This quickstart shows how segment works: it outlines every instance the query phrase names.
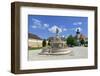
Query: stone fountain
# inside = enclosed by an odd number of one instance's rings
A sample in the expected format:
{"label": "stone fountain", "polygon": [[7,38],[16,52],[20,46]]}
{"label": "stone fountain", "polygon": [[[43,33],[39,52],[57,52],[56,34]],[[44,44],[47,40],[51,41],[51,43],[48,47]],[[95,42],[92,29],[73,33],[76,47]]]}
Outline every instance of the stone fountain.
{"label": "stone fountain", "polygon": [[67,54],[71,52],[71,50],[68,50],[68,49],[67,45],[65,41],[63,41],[59,35],[59,29],[56,28],[56,34],[50,42],[50,46],[44,47],[43,48],[41,52],[38,54],[43,55],[58,55]]}

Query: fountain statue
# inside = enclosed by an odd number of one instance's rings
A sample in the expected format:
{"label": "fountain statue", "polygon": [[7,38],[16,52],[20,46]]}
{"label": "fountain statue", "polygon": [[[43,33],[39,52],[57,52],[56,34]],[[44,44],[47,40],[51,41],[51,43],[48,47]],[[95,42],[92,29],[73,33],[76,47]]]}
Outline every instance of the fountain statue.
{"label": "fountain statue", "polygon": [[52,38],[54,39],[50,40],[50,46],[44,47],[43,48],[41,52],[38,54],[45,55],[54,55],[67,54],[71,52],[71,51],[66,48],[68,48],[66,42],[62,40],[60,36],[59,35],[59,30],[60,29],[56,28],[56,35]]}

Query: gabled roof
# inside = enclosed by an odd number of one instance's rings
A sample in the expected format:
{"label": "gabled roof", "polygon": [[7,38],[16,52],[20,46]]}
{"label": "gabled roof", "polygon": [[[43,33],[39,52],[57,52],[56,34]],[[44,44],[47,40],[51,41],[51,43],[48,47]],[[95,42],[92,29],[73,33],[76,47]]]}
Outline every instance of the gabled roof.
{"label": "gabled roof", "polygon": [[41,40],[43,39],[38,36],[34,34],[30,33],[28,33],[28,38],[36,39]]}

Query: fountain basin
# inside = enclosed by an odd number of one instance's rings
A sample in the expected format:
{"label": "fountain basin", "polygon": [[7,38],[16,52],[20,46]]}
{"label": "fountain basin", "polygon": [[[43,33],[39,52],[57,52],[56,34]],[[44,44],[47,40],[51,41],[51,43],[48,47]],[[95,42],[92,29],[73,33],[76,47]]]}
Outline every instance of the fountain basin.
{"label": "fountain basin", "polygon": [[[60,49],[56,50],[52,49],[45,49],[45,50],[44,52],[44,48],[43,51],[38,54],[43,55],[61,55],[68,54],[72,52],[72,50],[66,49]],[[52,50],[52,51],[51,52],[51,50]]]}

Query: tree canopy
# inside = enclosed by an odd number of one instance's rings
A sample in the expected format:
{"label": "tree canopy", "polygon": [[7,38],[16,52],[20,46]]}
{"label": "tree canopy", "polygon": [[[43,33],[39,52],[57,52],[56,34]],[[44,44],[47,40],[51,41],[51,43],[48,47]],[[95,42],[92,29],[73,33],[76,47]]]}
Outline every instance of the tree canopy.
{"label": "tree canopy", "polygon": [[46,45],[46,39],[44,39],[42,43],[42,46],[45,47]]}
{"label": "tree canopy", "polygon": [[68,47],[69,46],[73,46],[77,45],[77,43],[76,38],[71,35],[69,37],[68,35],[67,41],[66,39],[67,42]]}

